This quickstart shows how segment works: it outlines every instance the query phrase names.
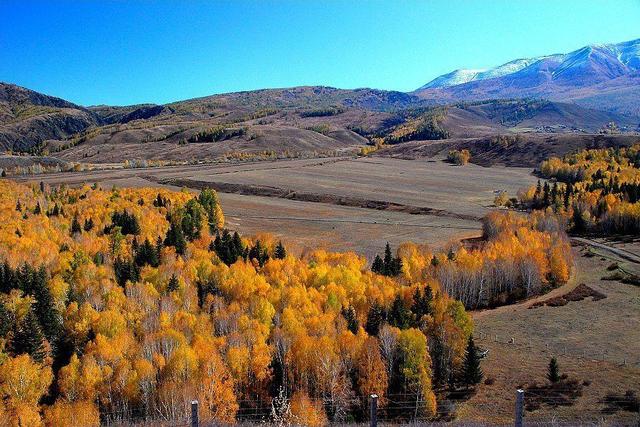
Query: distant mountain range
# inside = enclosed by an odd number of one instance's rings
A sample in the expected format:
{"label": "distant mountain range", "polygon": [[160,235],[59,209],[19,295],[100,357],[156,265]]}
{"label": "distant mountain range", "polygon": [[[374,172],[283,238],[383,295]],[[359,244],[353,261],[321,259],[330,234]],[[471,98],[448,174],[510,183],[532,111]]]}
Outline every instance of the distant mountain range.
{"label": "distant mountain range", "polygon": [[356,149],[374,140],[390,144],[439,139],[484,138],[500,134],[566,134],[595,136],[621,132],[632,138],[638,138],[640,118],[640,43],[639,39],[619,44],[588,46],[570,53],[515,60],[489,70],[458,70],[439,77],[411,93],[364,88],[351,90],[320,86],[267,89],[214,95],[162,105],[146,104],[126,106],[82,106],[11,84],[0,82],[0,150],[34,154],[50,154],[64,161],[119,162],[128,159],[216,159],[229,157],[318,155]]}
{"label": "distant mountain range", "polygon": [[626,114],[640,115],[640,39],[614,44],[589,45],[566,54],[555,54],[531,58],[516,59],[494,68],[483,70],[460,69],[436,78],[415,91],[421,98],[445,102],[472,100],[532,97],[573,102],[586,107]]}

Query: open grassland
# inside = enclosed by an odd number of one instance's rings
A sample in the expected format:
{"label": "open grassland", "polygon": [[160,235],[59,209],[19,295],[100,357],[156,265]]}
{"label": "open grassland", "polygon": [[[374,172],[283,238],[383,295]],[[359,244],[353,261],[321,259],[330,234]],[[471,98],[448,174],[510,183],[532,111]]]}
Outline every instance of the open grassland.
{"label": "open grassland", "polygon": [[[547,365],[551,356],[556,356],[563,373],[583,384],[582,393],[571,406],[553,406],[543,404],[540,409],[526,412],[525,420],[568,421],[576,424],[592,424],[602,418],[612,425],[636,425],[638,415],[623,411],[606,415],[605,396],[610,393],[624,394],[627,389],[639,393],[640,361],[638,346],[640,339],[640,287],[601,278],[611,274],[610,267],[614,262],[628,269],[637,269],[639,265],[631,265],[610,252],[579,246],[574,248],[576,263],[576,275],[568,284],[541,297],[515,305],[474,313],[477,343],[490,351],[483,364],[485,376],[496,381],[492,385],[480,384],[477,394],[461,406],[462,418],[495,422],[508,422],[513,416],[516,389],[536,383],[546,384]],[[547,306],[530,308],[535,302],[566,294],[582,283],[607,297],[596,301],[589,297],[580,301],[571,301],[563,306]],[[536,397],[534,392],[525,392],[525,403]]]}
{"label": "open grassland", "polygon": [[195,188],[210,187],[218,189],[230,226],[245,234],[269,232],[287,241],[294,251],[301,252],[310,247],[325,247],[332,250],[354,250],[371,258],[383,249],[387,240],[394,246],[405,241],[425,242],[440,247],[453,240],[478,235],[481,229],[478,219],[491,209],[496,191],[504,190],[513,195],[520,187],[529,185],[535,181],[528,168],[488,168],[472,165],[457,167],[441,161],[413,161],[385,158],[344,158],[314,159],[248,163],[236,165],[203,165],[48,174],[36,178],[52,185],[65,183],[74,186],[98,181],[106,188],[115,185],[119,187],[164,186],[175,188],[186,186]]}

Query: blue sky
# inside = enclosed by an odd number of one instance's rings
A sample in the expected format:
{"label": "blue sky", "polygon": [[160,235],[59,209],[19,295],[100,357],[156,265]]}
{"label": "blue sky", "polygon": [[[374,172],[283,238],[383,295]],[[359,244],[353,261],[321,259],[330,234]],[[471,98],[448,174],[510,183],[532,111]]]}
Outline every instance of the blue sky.
{"label": "blue sky", "polygon": [[457,68],[480,68],[498,65],[515,58],[570,51],[587,44],[625,41],[640,37],[640,0],[594,1],[498,0],[364,1],[192,1],[52,1],[40,2],[0,0],[0,81],[14,83],[85,105],[106,104],[120,105],[147,102],[160,103],[231,91],[319,84],[347,88],[366,87],[410,91],[439,75]]}

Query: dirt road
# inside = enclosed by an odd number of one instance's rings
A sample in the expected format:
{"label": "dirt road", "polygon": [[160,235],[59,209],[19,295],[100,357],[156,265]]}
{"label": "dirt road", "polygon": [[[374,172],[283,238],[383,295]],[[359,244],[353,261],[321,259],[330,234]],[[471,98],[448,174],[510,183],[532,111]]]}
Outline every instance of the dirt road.
{"label": "dirt road", "polygon": [[606,251],[615,255],[625,260],[636,264],[640,264],[640,255],[634,253],[624,249],[618,248],[602,243],[590,239],[579,237],[571,237],[573,241],[588,245]]}

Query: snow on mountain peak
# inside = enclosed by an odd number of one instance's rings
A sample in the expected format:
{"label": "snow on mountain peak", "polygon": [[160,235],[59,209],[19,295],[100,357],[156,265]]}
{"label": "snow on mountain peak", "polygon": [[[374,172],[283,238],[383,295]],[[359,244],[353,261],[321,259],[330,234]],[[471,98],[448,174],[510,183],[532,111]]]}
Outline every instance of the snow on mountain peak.
{"label": "snow on mountain peak", "polygon": [[584,66],[595,57],[606,57],[608,61],[613,62],[612,67],[621,70],[635,71],[640,70],[640,39],[614,44],[595,44],[586,46],[566,54],[558,54],[529,58],[517,59],[493,68],[476,70],[460,69],[438,77],[417,90],[437,88],[445,88],[475,81],[497,78],[520,72],[526,73],[530,67],[530,73],[535,73],[540,69],[536,65],[542,61],[555,63],[553,74],[558,75],[569,70]]}

